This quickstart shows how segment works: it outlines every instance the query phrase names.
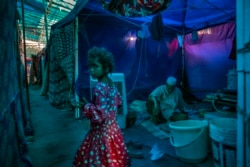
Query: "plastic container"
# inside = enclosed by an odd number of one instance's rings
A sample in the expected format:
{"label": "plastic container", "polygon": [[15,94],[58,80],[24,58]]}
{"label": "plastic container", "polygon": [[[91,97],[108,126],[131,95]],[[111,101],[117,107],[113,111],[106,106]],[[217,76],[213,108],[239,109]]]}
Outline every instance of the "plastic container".
{"label": "plastic container", "polygon": [[175,148],[176,154],[180,160],[190,163],[197,163],[202,161],[207,157],[208,153],[207,148],[208,150],[207,140],[208,142],[208,123],[207,121],[195,120],[185,120],[181,121],[172,122],[169,124],[170,130],[170,142]]}
{"label": "plastic container", "polygon": [[237,90],[237,73],[236,69],[232,69],[228,71],[227,78],[227,89],[236,90]]}
{"label": "plastic container", "polygon": [[[204,119],[210,123],[211,120],[221,118],[237,118],[237,113],[235,112],[209,112],[204,115]],[[208,138],[208,152],[211,153],[213,152],[212,143],[212,139],[210,138]],[[209,127],[208,132],[210,135],[210,129]]]}
{"label": "plastic container", "polygon": [[235,118],[217,118],[219,119],[215,119],[211,120],[209,125],[210,137],[212,141],[212,148],[214,163],[214,167],[233,167],[237,166],[236,161],[236,154],[237,126],[237,119]]}

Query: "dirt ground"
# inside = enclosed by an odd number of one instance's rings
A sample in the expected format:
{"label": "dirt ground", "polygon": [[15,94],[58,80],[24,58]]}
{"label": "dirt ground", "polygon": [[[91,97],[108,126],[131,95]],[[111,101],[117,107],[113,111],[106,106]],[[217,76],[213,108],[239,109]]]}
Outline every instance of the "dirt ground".
{"label": "dirt ground", "polygon": [[[83,140],[89,128],[89,124],[88,120],[76,120],[74,117],[74,111],[61,110],[57,109],[50,105],[48,98],[40,95],[40,88],[32,85],[29,90],[33,126],[35,131],[34,141],[29,143],[29,154],[34,167],[68,167],[72,166],[73,158],[77,149]],[[125,139],[127,143],[130,141],[140,143],[141,147],[137,151],[141,153],[144,157],[136,158],[132,158],[132,167],[208,167],[213,167],[213,162],[210,152],[206,159],[199,163],[187,163],[180,160],[175,154],[175,148],[170,143],[168,138],[164,139],[160,139],[154,136],[143,127],[140,124],[129,128],[123,129]],[[164,152],[164,156],[160,159],[152,162],[150,151],[154,144],[157,143]]]}

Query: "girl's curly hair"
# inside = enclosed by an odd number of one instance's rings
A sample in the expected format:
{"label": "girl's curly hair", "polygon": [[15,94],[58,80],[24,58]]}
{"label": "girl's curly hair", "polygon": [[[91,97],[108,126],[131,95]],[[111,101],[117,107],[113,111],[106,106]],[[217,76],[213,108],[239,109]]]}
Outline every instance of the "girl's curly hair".
{"label": "girl's curly hair", "polygon": [[89,50],[88,53],[88,64],[89,64],[95,59],[97,59],[100,63],[102,66],[104,70],[108,69],[108,73],[112,73],[113,72],[115,67],[114,58],[113,54],[106,49],[102,47],[97,47],[95,46]]}

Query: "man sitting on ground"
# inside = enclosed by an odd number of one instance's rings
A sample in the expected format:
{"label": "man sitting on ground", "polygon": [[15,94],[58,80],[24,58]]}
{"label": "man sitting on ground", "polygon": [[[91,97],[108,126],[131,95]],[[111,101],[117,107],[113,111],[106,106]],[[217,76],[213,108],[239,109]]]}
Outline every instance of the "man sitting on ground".
{"label": "man sitting on ground", "polygon": [[181,90],[177,87],[176,88],[176,83],[177,81],[175,77],[171,76],[167,78],[165,85],[163,85],[159,86],[152,91],[149,96],[147,103],[147,109],[148,113],[152,116],[152,122],[156,124],[161,124],[173,121],[185,120],[188,119],[188,115],[184,112],[184,102]]}

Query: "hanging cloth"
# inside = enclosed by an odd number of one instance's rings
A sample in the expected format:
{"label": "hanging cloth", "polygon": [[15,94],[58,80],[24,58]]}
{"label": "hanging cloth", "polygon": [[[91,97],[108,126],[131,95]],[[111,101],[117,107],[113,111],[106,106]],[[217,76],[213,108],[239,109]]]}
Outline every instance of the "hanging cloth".
{"label": "hanging cloth", "polygon": [[127,0],[113,0],[109,1],[105,0],[101,0],[102,6],[106,9],[116,14],[118,14],[124,16],[133,17],[148,16],[154,14],[156,14],[164,10],[170,5],[171,1],[171,0]]}
{"label": "hanging cloth", "polygon": [[163,15],[159,14],[155,16],[154,16],[152,20],[151,29],[151,34],[153,39],[159,41],[162,39],[163,35],[163,28],[164,24],[163,26],[162,16]]}

